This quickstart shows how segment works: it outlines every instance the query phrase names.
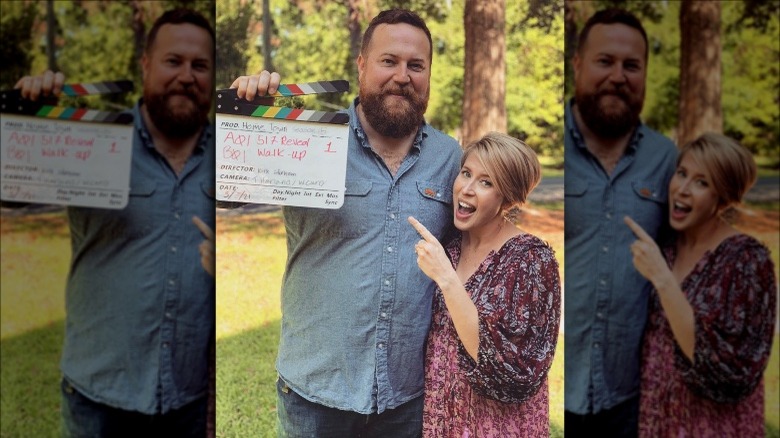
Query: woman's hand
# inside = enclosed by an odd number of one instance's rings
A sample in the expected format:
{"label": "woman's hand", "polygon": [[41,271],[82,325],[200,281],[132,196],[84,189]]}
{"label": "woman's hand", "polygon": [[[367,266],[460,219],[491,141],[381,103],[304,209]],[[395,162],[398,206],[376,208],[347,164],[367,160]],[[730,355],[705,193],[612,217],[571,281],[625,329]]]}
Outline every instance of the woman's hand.
{"label": "woman's hand", "polygon": [[652,238],[634,221],[630,217],[625,216],[624,221],[636,236],[637,240],[631,244],[631,252],[633,256],[633,263],[638,272],[648,280],[658,289],[664,286],[667,281],[676,282],[658,246]]}
{"label": "woman's hand", "polygon": [[423,238],[414,246],[417,254],[417,262],[422,271],[438,285],[458,336],[467,353],[478,362],[479,335],[479,320],[477,308],[463,285],[439,241],[418,221],[414,217],[409,217],[408,221]]}
{"label": "woman's hand", "polygon": [[450,261],[446,254],[444,249],[437,239],[427,229],[427,228],[414,218],[410,216],[408,221],[423,238],[415,246],[415,251],[417,255],[417,261],[418,265],[422,271],[442,288],[444,288],[442,283],[454,276],[457,277]]}
{"label": "woman's hand", "polygon": [[682,351],[692,363],[694,359],[695,343],[695,319],[693,309],[688,301],[655,242],[639,225],[626,215],[624,221],[639,239],[631,245],[634,265],[639,272],[652,283],[655,288],[676,342]]}
{"label": "woman's hand", "polygon": [[196,216],[193,216],[192,220],[193,222],[201,232],[205,238],[199,245],[199,250],[201,257],[201,263],[204,269],[213,277],[215,274],[215,235],[212,229],[204,222]]}

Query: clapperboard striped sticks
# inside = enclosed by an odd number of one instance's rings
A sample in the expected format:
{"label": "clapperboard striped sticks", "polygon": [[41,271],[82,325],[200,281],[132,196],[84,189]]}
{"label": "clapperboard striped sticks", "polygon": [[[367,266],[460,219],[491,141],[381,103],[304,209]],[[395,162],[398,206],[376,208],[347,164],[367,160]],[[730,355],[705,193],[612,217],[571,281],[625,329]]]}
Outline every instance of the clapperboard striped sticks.
{"label": "clapperboard striped sticks", "polygon": [[[349,122],[348,114],[341,112],[333,112],[306,110],[255,104],[242,99],[238,99],[236,89],[219,89],[217,93],[217,113],[301,121],[337,124],[345,124]],[[345,92],[349,90],[349,83],[345,80],[338,80],[334,81],[324,81],[294,84],[281,84],[275,94],[256,98],[261,99],[271,97],[284,97],[335,92]]]}
{"label": "clapperboard striped sticks", "polygon": [[[0,91],[0,112],[63,120],[124,124],[130,124],[133,120],[132,114],[126,113],[104,111],[81,108],[63,107],[45,104],[41,102],[22,98],[20,89]],[[62,94],[66,96],[82,96],[128,92],[133,90],[133,83],[127,79],[117,81],[108,81],[93,83],[76,83],[63,85]]]}

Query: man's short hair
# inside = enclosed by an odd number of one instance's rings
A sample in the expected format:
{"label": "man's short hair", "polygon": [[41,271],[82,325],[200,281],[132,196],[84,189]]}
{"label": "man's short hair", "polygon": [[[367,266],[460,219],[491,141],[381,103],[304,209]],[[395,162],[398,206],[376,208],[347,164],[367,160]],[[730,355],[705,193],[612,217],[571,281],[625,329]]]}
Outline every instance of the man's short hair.
{"label": "man's short hair", "polygon": [[376,27],[382,24],[395,24],[404,23],[421,29],[425,34],[429,42],[430,52],[430,62],[432,59],[432,39],[431,34],[424,21],[420,16],[413,12],[408,10],[394,8],[380,12],[377,16],[372,19],[363,36],[361,48],[361,54],[365,55]]}
{"label": "man's short hair", "polygon": [[185,8],[177,8],[165,12],[155,21],[147,36],[144,52],[148,53],[152,48],[159,30],[165,24],[192,24],[206,30],[211,37],[213,45],[216,48],[215,37],[215,33],[209,20],[197,11]]}
{"label": "man's short hair", "polygon": [[592,27],[598,24],[622,24],[635,29],[640,32],[645,43],[645,60],[647,59],[649,47],[647,35],[640,21],[635,15],[628,11],[617,8],[610,8],[597,12],[589,18],[579,35],[577,51],[581,53],[584,47],[590,31]]}

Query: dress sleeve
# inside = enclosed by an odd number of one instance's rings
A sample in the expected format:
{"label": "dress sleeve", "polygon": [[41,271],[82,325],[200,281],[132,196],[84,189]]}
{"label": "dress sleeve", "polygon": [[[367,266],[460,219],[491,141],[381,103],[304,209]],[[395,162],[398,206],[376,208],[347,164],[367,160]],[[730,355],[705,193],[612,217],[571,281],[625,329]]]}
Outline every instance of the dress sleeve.
{"label": "dress sleeve", "polygon": [[489,292],[478,295],[476,301],[479,317],[479,336],[478,361],[474,361],[460,344],[459,349],[459,362],[469,383],[478,394],[506,403],[520,403],[533,396],[544,382],[552,363],[558,336],[561,308],[558,266],[552,250],[540,242],[533,247],[524,246],[514,254],[509,263],[499,262],[493,272],[493,281],[489,283]]}
{"label": "dress sleeve", "polygon": [[774,328],[777,290],[774,274],[774,268],[767,249],[755,240],[736,249],[712,265],[710,277],[716,277],[706,283],[707,291],[696,295],[701,298],[692,302],[695,318],[695,341],[693,364],[676,345],[675,365],[682,373],[683,379],[693,392],[718,402],[731,403],[738,401],[751,394],[761,380],[769,359]]}

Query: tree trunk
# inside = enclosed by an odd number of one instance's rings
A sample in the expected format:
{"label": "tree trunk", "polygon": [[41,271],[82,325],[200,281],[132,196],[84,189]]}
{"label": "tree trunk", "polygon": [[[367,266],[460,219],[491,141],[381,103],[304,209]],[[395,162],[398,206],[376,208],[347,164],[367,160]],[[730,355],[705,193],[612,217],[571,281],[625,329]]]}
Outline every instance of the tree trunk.
{"label": "tree trunk", "polygon": [[133,33],[133,58],[129,67],[133,72],[139,73],[135,76],[141,78],[140,69],[140,63],[145,47],[144,48],[146,37],[146,28],[144,20],[144,14],[141,6],[139,0],[135,0],[129,3],[132,11],[132,21],[131,26]]}
{"label": "tree trunk", "polygon": [[48,0],[46,4],[47,16],[46,38],[47,44],[46,43],[47,51],[47,65],[49,70],[58,71],[56,60],[55,35],[56,37],[56,19],[53,6],[53,0]]}
{"label": "tree trunk", "polygon": [[506,132],[505,81],[505,0],[466,0],[464,16],[465,40],[464,91],[461,140],[464,146],[491,131]]}
{"label": "tree trunk", "polygon": [[271,72],[275,71],[272,60],[271,51],[271,43],[272,29],[270,7],[270,0],[263,0],[262,9],[263,37],[263,58],[264,70]]}
{"label": "tree trunk", "polygon": [[722,132],[723,122],[721,107],[721,50],[720,27],[720,2],[698,1],[685,0],[681,4],[679,20],[681,32],[680,61],[680,87],[677,144],[681,146],[705,132]]}
{"label": "tree trunk", "polygon": [[349,31],[349,54],[346,66],[346,71],[350,80],[357,77],[357,67],[356,60],[360,52],[362,37],[362,32],[360,20],[361,16],[360,11],[360,0],[347,0],[347,27]]}

